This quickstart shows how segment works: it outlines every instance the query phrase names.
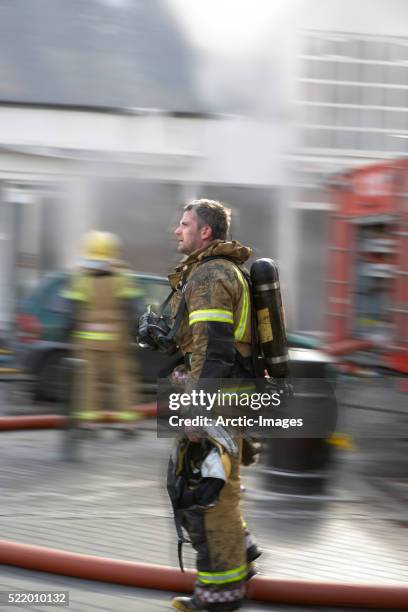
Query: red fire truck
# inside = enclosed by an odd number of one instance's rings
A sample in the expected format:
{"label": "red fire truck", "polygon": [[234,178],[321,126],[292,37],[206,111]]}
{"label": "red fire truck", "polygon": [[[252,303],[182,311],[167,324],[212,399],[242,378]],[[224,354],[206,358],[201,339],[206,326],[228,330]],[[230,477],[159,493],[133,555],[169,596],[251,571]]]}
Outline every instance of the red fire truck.
{"label": "red fire truck", "polygon": [[403,373],[408,373],[408,160],[395,160],[360,168],[335,176],[330,183],[331,199],[335,206],[330,219],[328,296],[327,323],[329,340],[327,349],[331,354],[347,356],[362,351],[375,357],[372,363]]}

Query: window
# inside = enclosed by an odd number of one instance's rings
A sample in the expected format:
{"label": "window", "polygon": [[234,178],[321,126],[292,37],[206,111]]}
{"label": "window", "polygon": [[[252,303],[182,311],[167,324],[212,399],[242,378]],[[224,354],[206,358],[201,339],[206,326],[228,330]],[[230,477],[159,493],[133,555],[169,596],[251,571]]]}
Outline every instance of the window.
{"label": "window", "polygon": [[361,64],[361,82],[368,83],[383,83],[385,79],[385,72],[386,66],[379,64]]}
{"label": "window", "polygon": [[360,126],[364,128],[381,128],[383,127],[382,123],[383,119],[383,111],[379,110],[375,110],[367,108],[361,109],[360,114]]}
{"label": "window", "polygon": [[316,61],[315,78],[326,80],[332,80],[336,78],[336,74],[337,62],[331,61]]}
{"label": "window", "polygon": [[362,40],[360,48],[361,58],[368,60],[376,60],[383,61],[388,59],[388,49],[387,44],[378,40]]}
{"label": "window", "polygon": [[408,89],[396,89],[388,88],[385,92],[385,103],[387,106],[398,107],[406,107],[408,104]]}
{"label": "window", "polygon": [[323,107],[317,107],[317,111],[319,116],[319,121],[321,124],[334,126],[336,121],[336,115],[338,108],[329,106],[325,106]]}
{"label": "window", "polygon": [[170,292],[170,287],[167,281],[163,279],[156,279],[142,278],[135,276],[135,285],[143,290],[144,294],[142,298],[146,308],[149,304],[152,306],[152,310],[157,313],[160,306],[164,301]]}
{"label": "window", "polygon": [[360,148],[363,150],[375,151],[379,151],[384,149],[384,137],[385,137],[384,133],[368,132],[360,132]]}
{"label": "window", "polygon": [[340,130],[342,131],[336,131],[335,136],[334,144],[335,148],[346,149],[352,149],[356,148],[357,136],[356,132],[352,131],[346,131]]}
{"label": "window", "polygon": [[361,94],[360,103],[366,105],[379,106],[383,106],[384,104],[385,93],[385,89],[381,87],[362,87],[361,90]]}
{"label": "window", "polygon": [[62,296],[63,290],[68,288],[71,276],[66,276],[68,277],[58,279],[49,283],[41,298],[41,304],[45,310],[60,314],[69,314],[71,309],[67,299]]}
{"label": "window", "polygon": [[408,154],[408,138],[400,138],[395,136],[391,134],[387,134],[385,141],[386,149],[394,153],[401,154]]}
{"label": "window", "polygon": [[329,148],[333,146],[332,144],[333,138],[333,134],[332,130],[328,129],[317,129],[315,130],[311,130],[312,134],[311,138],[313,147],[322,148]]}
{"label": "window", "polygon": [[[408,45],[397,39],[391,42],[375,37],[358,38],[333,32],[320,35],[309,35],[307,39],[307,53],[322,59],[318,60],[307,60],[307,69],[300,77],[334,81],[334,83],[304,83],[305,101],[327,104],[324,106],[304,106],[301,111],[301,123],[311,126],[302,133],[304,146],[311,147],[394,152],[398,154],[406,152],[408,145],[408,139],[394,138],[386,132],[408,131],[408,89],[397,87],[408,85]],[[399,107],[407,110],[395,111],[387,110],[386,107]],[[329,129],[320,129],[312,127],[318,125],[329,126]],[[406,61],[406,65],[396,63]],[[355,105],[361,108],[348,108]],[[353,61],[352,59],[367,61]]]}
{"label": "window", "polygon": [[335,86],[332,86],[336,88],[336,102],[340,104],[357,104],[360,102],[359,95],[360,94],[359,87],[356,86],[339,84]]}
{"label": "window", "polygon": [[395,62],[402,61],[408,61],[408,46],[399,42],[389,43],[388,48],[388,59]]}
{"label": "window", "polygon": [[408,130],[408,109],[406,112],[400,111],[389,111],[385,113],[385,128],[392,130]]}
{"label": "window", "polygon": [[336,108],[336,125],[344,127],[359,127],[359,109],[341,108]]}
{"label": "window", "polygon": [[[355,62],[354,63],[338,62],[337,67],[337,79],[343,81],[359,81],[360,79],[361,65]],[[332,74],[335,74],[334,70]]]}
{"label": "window", "polygon": [[408,65],[406,66],[385,66],[386,70],[387,82],[391,84],[395,84],[408,85]]}
{"label": "window", "polygon": [[324,102],[331,103],[335,102],[336,86],[332,84],[320,84],[318,85],[319,89],[319,94],[318,101]]}

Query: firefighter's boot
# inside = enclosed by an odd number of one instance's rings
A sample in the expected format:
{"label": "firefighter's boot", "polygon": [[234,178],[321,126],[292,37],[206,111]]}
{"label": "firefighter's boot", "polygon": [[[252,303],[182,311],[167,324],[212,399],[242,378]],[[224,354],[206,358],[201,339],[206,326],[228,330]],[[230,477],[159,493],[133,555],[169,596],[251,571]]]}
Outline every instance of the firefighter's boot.
{"label": "firefighter's boot", "polygon": [[177,597],[172,600],[172,607],[177,610],[184,612],[203,610],[206,608],[201,604],[193,597]]}
{"label": "firefighter's boot", "polygon": [[177,597],[173,599],[172,603],[172,607],[182,612],[214,610],[214,612],[231,612],[237,610],[241,607],[241,602],[237,603],[230,602],[216,603],[209,603],[207,608],[207,604],[201,603],[196,600],[194,596],[192,597]]}

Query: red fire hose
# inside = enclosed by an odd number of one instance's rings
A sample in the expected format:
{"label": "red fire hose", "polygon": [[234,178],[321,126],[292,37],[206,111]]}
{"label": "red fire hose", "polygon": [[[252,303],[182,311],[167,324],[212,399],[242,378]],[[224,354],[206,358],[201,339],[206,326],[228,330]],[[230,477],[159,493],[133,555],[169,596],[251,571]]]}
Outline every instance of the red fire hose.
{"label": "red fire hose", "polygon": [[[0,541],[0,563],[16,566],[27,569],[47,572],[85,579],[103,581],[130,586],[180,592],[192,592],[196,573],[190,570],[183,573],[176,568],[111,559],[4,541]],[[348,607],[365,607],[373,609],[408,609],[408,587],[388,585],[381,586],[307,582],[288,580],[279,580],[266,577],[256,577],[249,583],[248,596],[254,600],[277,603]]]}

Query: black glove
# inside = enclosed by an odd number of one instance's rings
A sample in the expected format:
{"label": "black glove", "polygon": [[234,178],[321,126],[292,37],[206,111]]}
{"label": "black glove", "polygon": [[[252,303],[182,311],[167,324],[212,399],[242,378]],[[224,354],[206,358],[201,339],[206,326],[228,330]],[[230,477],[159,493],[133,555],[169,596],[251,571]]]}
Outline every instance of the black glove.
{"label": "black glove", "polygon": [[272,395],[274,393],[278,393],[281,397],[281,405],[286,402],[290,400],[294,393],[294,389],[292,383],[290,382],[290,378],[278,378],[269,377],[262,379],[263,387],[263,391],[267,392]]}
{"label": "black glove", "polygon": [[225,483],[222,479],[208,477],[201,480],[199,484],[194,489],[189,489],[186,485],[183,479],[180,478],[179,483],[176,485],[177,489],[178,502],[177,502],[179,509],[186,509],[194,507],[205,508],[210,508],[214,506]]}

